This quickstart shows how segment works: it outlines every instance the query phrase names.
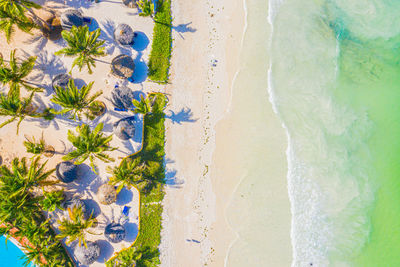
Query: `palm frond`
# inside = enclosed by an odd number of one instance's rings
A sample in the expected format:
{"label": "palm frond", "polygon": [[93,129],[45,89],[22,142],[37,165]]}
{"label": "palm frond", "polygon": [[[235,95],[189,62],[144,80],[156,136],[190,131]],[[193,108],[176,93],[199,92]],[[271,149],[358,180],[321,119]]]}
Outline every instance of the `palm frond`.
{"label": "palm frond", "polygon": [[92,67],[95,67],[95,63],[94,58],[102,56],[105,56],[104,47],[101,46],[106,42],[103,40],[97,40],[101,33],[100,29],[90,32],[88,26],[80,26],[79,27],[73,26],[70,31],[64,31],[61,33],[63,38],[67,43],[68,47],[64,48],[60,50],[55,53],[57,55],[63,55],[76,57],[73,62],[72,67],[78,66],[79,72],[86,66],[90,74],[93,73]]}

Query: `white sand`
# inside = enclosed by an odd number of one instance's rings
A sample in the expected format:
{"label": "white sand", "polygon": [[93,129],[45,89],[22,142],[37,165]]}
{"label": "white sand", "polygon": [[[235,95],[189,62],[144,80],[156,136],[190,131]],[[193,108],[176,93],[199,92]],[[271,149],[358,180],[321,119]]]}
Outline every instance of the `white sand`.
{"label": "white sand", "polygon": [[[253,63],[243,60],[243,54],[250,55],[255,59],[258,49],[267,49],[267,44],[264,40],[246,49],[247,53],[240,52],[245,23],[245,12],[242,0],[232,1],[184,1],[178,0],[173,3],[174,25],[189,23],[197,31],[184,33],[182,38],[174,31],[174,52],[172,60],[172,86],[168,88],[172,96],[169,108],[176,113],[183,109],[190,112],[191,121],[178,123],[167,119],[167,141],[166,160],[167,176],[178,183],[174,186],[168,187],[166,191],[163,227],[163,237],[161,246],[162,266],[184,267],[193,266],[289,266],[291,261],[290,228],[290,210],[286,182],[286,136],[268,100],[267,90],[266,67],[264,75]],[[260,194],[260,190],[265,192],[262,203],[267,216],[254,217],[260,211],[251,206],[249,194]],[[254,189],[246,178],[253,170],[257,171],[266,181],[258,191]],[[264,160],[261,166],[254,166],[249,163],[255,154]],[[234,87],[233,82],[240,65],[240,71],[238,77],[242,82]],[[259,10],[258,20],[265,11],[265,27],[267,27],[267,10]],[[261,81],[252,76],[250,72],[256,72]],[[268,58],[263,56],[260,60],[268,63]],[[266,89],[260,88],[259,82],[264,83]],[[262,150],[256,144],[261,141],[263,146]],[[260,116],[254,116],[254,111],[261,112]],[[261,240],[265,243],[255,249]],[[260,259],[256,254],[266,254]],[[248,84],[239,76],[245,76]],[[257,238],[258,231],[263,231],[261,235]],[[249,229],[255,230],[251,233],[245,231]],[[255,82],[249,82],[254,78]]]}
{"label": "white sand", "polygon": [[[77,84],[88,83],[94,80],[93,93],[99,90],[103,90],[103,94],[99,99],[105,102],[108,110],[106,114],[92,122],[84,121],[95,127],[100,122],[104,123],[104,132],[107,136],[113,132],[113,123],[121,118],[133,115],[132,113],[114,111],[110,99],[111,93],[117,81],[121,86],[126,86],[137,92],[160,91],[163,87],[145,81],[147,69],[146,65],[151,47],[153,28],[153,21],[149,18],[144,18],[137,15],[137,10],[125,7],[122,3],[114,1],[102,1],[98,3],[87,1],[63,1],[57,2],[43,1],[39,4],[47,6],[37,14],[46,12],[46,8],[54,10],[59,14],[68,6],[80,8],[85,16],[94,18],[102,32],[101,38],[106,40],[107,56],[100,58],[92,76],[85,69],[80,73],[76,67],[72,73],[72,77],[78,80]],[[97,203],[96,193],[99,186],[108,181],[109,174],[105,172],[106,166],[116,166],[121,159],[139,150],[142,143],[142,118],[137,121],[136,136],[129,141],[122,141],[115,135],[110,145],[119,149],[109,154],[116,159],[115,163],[105,164],[98,160],[99,175],[95,175],[88,166],[82,168],[84,175],[73,183],[66,186],[69,195],[77,195],[94,208],[100,225],[94,232],[102,234],[107,223],[120,218],[123,205],[130,207],[130,220],[127,225],[127,237],[123,242],[116,244],[111,244],[105,240],[103,235],[92,235],[87,238],[91,240],[99,240],[102,248],[102,254],[100,258],[93,266],[104,266],[104,262],[116,252],[131,245],[137,234],[139,207],[137,190],[123,190],[118,198],[117,203],[109,206],[105,206]],[[55,42],[49,41],[43,37],[39,31],[34,31],[33,35],[17,32],[12,42],[7,44],[3,35],[0,36],[0,51],[7,61],[11,49],[17,49],[17,56],[21,58],[30,55],[38,56],[34,73],[28,79],[44,88],[46,92],[37,94],[36,102],[39,106],[48,105],[59,108],[50,102],[52,94],[51,81],[56,74],[69,72],[74,58],[53,56],[54,52],[59,50],[65,45],[62,39]],[[19,135],[16,135],[16,121],[0,129],[0,153],[5,164],[9,163],[13,157],[32,156],[27,154],[23,144],[24,136],[34,136],[38,140],[43,132],[46,143],[55,147],[58,154],[49,159],[48,167],[52,168],[61,161],[61,157],[73,148],[67,139],[67,130],[72,130],[79,124],[58,115],[55,120],[49,123],[35,119],[28,119],[21,124]],[[113,57],[122,54],[133,55],[136,66],[134,83],[119,80],[110,75],[110,63]],[[120,23],[125,23],[129,25],[136,31],[141,32],[133,48],[119,47],[113,40],[113,28]],[[56,213],[54,218],[58,218],[61,213]],[[89,27],[95,27],[94,23]],[[3,88],[3,93],[7,89]],[[6,119],[1,118],[1,122]]]}

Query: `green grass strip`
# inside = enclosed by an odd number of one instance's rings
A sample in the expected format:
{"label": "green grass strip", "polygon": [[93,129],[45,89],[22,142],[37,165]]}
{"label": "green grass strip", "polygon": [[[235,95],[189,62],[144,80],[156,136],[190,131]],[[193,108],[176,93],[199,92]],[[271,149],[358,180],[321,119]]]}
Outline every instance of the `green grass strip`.
{"label": "green grass strip", "polygon": [[168,81],[172,43],[172,37],[171,28],[172,24],[171,9],[171,0],[159,0],[158,5],[157,12],[155,16],[155,24],[153,32],[153,36],[152,49],[150,55],[148,67],[149,67],[149,79],[156,82],[161,83],[165,83]]}
{"label": "green grass strip", "polygon": [[[106,265],[110,267],[119,266],[131,266],[134,261],[137,267],[149,267],[158,266],[160,263],[158,246],[161,240],[161,225],[163,208],[161,203],[164,197],[163,183],[158,183],[148,191],[144,192],[140,192],[140,222],[138,237],[131,247],[118,253],[117,256],[109,260]],[[133,158],[140,158],[140,162],[146,162],[148,169],[145,174],[158,180],[165,181],[164,159],[165,127],[164,125],[165,117],[163,110],[167,102],[166,97],[161,94],[156,94],[157,98],[153,106],[153,113],[145,116],[144,121],[144,138],[142,150],[138,153],[131,156]]]}

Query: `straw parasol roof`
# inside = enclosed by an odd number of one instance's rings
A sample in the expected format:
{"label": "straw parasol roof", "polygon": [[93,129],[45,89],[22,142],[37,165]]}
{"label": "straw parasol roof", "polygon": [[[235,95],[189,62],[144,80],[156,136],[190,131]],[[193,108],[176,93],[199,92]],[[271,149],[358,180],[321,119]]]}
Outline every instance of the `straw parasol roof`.
{"label": "straw parasol roof", "polygon": [[115,187],[109,184],[102,184],[104,185],[100,186],[97,192],[97,195],[100,203],[105,205],[109,205],[115,202],[117,197],[117,193]]}
{"label": "straw parasol roof", "polygon": [[114,32],[114,38],[118,44],[119,43],[120,45],[129,46],[130,46],[134,44],[134,40],[135,34],[130,26],[126,24],[119,24],[116,28]]}
{"label": "straw parasol roof", "polygon": [[114,222],[106,226],[104,233],[105,236],[108,241],[114,243],[118,243],[124,240],[126,236],[126,232],[125,227],[118,223],[114,223]]}
{"label": "straw parasol roof", "polygon": [[53,90],[55,90],[55,86],[60,86],[58,87],[66,88],[67,85],[69,81],[72,77],[68,74],[64,73],[63,74],[59,74],[54,77],[52,81],[52,86]]}
{"label": "straw parasol roof", "polygon": [[84,201],[76,197],[69,199],[65,201],[64,200],[63,207],[65,211],[66,215],[68,215],[68,209],[79,208],[81,208],[84,214],[86,214],[86,205]]}
{"label": "straw parasol roof", "polygon": [[112,60],[111,65],[112,74],[118,77],[119,78],[126,79],[131,78],[134,72],[135,66],[133,59],[130,56],[126,55],[119,55]]}
{"label": "straw parasol roof", "polygon": [[73,163],[74,162],[68,161],[64,161],[56,165],[56,175],[59,180],[65,183],[69,183],[73,181],[77,178],[78,171],[77,170],[78,166]]}
{"label": "straw parasol roof", "polygon": [[133,105],[132,101],[134,97],[133,91],[126,87],[117,87],[119,88],[115,88],[112,92],[111,99],[112,104],[113,102],[114,107],[119,109],[126,110],[130,109]]}
{"label": "straw parasol roof", "polygon": [[87,243],[86,241],[87,247],[83,246],[85,245],[75,247],[74,253],[79,262],[84,265],[88,265],[92,264],[99,258],[100,254],[100,246],[95,242],[88,241]]}
{"label": "straw parasol roof", "polygon": [[62,13],[60,17],[61,21],[62,28],[65,30],[69,30],[74,26],[78,27],[83,25],[84,21],[82,12],[76,9],[67,9]]}
{"label": "straw parasol roof", "polygon": [[122,119],[114,123],[114,134],[119,138],[123,140],[128,140],[134,136],[135,134],[135,128],[134,121],[134,117],[129,117]]}
{"label": "straw parasol roof", "polygon": [[128,7],[132,8],[137,7],[135,3],[136,0],[122,0],[123,4]]}

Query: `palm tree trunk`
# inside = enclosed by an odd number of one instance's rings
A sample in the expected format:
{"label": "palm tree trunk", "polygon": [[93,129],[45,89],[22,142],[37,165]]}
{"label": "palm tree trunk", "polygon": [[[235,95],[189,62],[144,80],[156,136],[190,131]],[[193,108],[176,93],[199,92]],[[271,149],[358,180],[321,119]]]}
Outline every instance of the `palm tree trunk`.
{"label": "palm tree trunk", "polygon": [[23,6],[35,19],[41,20],[40,21],[43,23],[50,29],[51,29],[54,27],[51,25],[47,22],[39,17],[29,8],[24,5],[25,4],[20,3],[22,7]]}

